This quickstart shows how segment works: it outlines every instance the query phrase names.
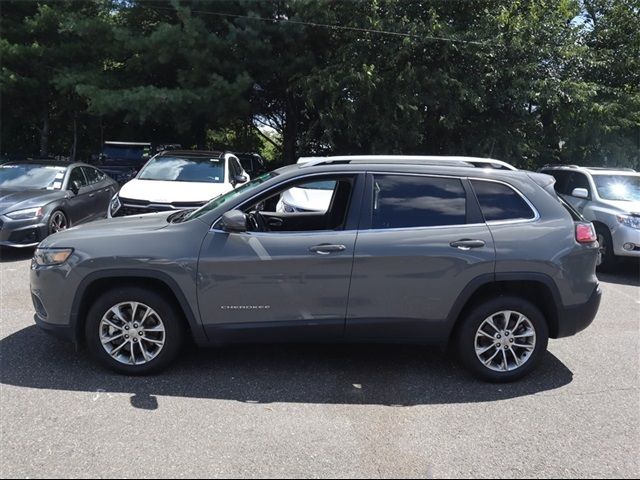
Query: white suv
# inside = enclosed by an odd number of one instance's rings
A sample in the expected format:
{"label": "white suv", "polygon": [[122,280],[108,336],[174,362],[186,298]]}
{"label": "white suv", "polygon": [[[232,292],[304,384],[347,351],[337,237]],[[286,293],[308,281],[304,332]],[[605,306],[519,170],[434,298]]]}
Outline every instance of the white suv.
{"label": "white suv", "polygon": [[640,173],[630,169],[589,168],[574,166],[545,166],[539,171],[553,176],[556,180],[555,190],[588,220],[594,223],[601,248],[602,258],[601,267],[605,269],[612,267],[622,257],[640,257]]}
{"label": "white suv", "polygon": [[249,181],[250,177],[233,154],[221,152],[205,151],[165,151],[153,157],[132,180],[125,184],[111,200],[109,208],[109,217],[136,215],[161,211],[193,209],[198,208],[217,196],[224,194]]}

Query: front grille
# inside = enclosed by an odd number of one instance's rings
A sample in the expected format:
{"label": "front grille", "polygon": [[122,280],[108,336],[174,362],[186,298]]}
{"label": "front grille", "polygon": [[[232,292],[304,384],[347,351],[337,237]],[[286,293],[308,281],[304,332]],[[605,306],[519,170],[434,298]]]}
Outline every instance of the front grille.
{"label": "front grille", "polygon": [[183,210],[199,208],[204,203],[180,202],[176,202],[169,204],[153,204],[147,201],[132,200],[126,199],[121,199],[122,207],[116,212],[115,216],[129,216],[168,211],[176,210]]}

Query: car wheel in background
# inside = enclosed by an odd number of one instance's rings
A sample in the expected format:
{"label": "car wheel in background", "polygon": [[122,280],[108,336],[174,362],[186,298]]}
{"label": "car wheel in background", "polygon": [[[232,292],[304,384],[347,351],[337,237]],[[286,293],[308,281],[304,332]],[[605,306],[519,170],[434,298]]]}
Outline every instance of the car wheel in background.
{"label": "car wheel in background", "polygon": [[107,367],[120,373],[131,375],[141,375],[155,373],[167,367],[179,353],[183,341],[184,333],[183,325],[173,305],[153,290],[131,286],[110,290],[97,299],[90,309],[85,326],[86,341],[91,354]]}
{"label": "car wheel in background", "polygon": [[56,210],[51,214],[48,225],[49,234],[51,235],[60,231],[65,230],[70,227],[68,219],[64,212],[60,210]]}
{"label": "car wheel in background", "polygon": [[606,271],[613,269],[617,263],[617,259],[614,255],[612,238],[608,228],[600,225],[596,225],[596,233],[598,242],[600,246],[601,262],[597,270]]}
{"label": "car wheel in background", "polygon": [[457,351],[462,362],[473,374],[484,380],[494,382],[510,382],[521,378],[531,372],[541,360],[547,348],[549,332],[547,323],[540,310],[527,300],[517,297],[505,296],[491,299],[475,307],[465,317],[457,335]]}

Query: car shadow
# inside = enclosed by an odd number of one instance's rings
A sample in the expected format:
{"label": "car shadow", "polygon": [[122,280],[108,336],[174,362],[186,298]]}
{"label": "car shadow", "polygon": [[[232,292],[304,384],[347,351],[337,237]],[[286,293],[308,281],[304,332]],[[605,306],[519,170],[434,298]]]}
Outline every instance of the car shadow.
{"label": "car shadow", "polygon": [[0,247],[0,263],[4,263],[20,261],[28,260],[33,257],[34,252],[34,248],[16,248]]}
{"label": "car shadow", "polygon": [[624,285],[635,286],[640,286],[640,260],[633,258],[629,258],[623,260],[610,271],[606,272],[598,272],[597,275],[602,282]]}
{"label": "car shadow", "polygon": [[97,395],[105,393],[126,393],[131,395],[131,405],[137,409],[158,409],[158,396],[174,396],[192,398],[226,400],[258,404],[281,403],[344,404],[399,406],[484,402],[488,402],[526,396],[559,388],[571,383],[573,373],[552,354],[547,353],[539,368],[523,380],[505,385],[484,383],[471,377],[440,350],[417,347],[378,345],[330,345],[240,346],[215,349],[188,348],[173,367],[159,375],[146,377],[130,377],[114,374],[96,365],[84,351],[76,352],[74,346],[49,337],[32,325],[0,341],[0,384],[30,388],[87,392]]}

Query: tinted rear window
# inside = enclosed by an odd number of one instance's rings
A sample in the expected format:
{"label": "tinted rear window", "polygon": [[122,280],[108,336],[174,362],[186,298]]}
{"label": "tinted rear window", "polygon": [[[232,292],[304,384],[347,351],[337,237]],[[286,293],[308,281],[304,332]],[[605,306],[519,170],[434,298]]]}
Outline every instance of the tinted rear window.
{"label": "tinted rear window", "polygon": [[534,212],[517,192],[510,187],[504,184],[493,182],[473,180],[472,183],[482,211],[486,221],[497,221],[512,220],[531,219],[535,217]]}
{"label": "tinted rear window", "polygon": [[466,194],[461,182],[457,179],[414,176],[388,175],[375,175],[374,181],[372,224],[372,229],[424,227],[451,225],[457,225],[466,223]]}

